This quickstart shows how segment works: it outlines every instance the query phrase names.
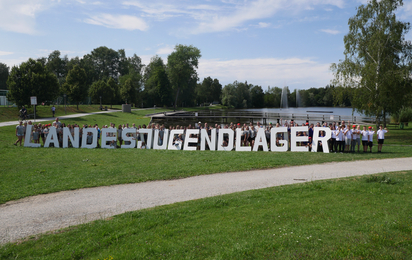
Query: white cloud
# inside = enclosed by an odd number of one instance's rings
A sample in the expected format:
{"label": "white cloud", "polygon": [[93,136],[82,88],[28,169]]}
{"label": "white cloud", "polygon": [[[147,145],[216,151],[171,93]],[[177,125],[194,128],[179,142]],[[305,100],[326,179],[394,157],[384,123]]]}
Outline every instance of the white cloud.
{"label": "white cloud", "polygon": [[100,25],[109,28],[121,29],[130,30],[139,30],[144,31],[148,29],[148,26],[144,20],[135,16],[125,15],[100,14],[99,14],[100,15],[95,15],[90,17],[90,18],[84,20],[84,22],[95,25]]}
{"label": "white cloud", "polygon": [[174,51],[174,48],[169,46],[165,47],[164,47],[157,50],[156,54],[161,55],[168,55]]}
{"label": "white cloud", "polygon": [[7,31],[9,31],[26,34],[36,34],[35,26],[36,16],[41,12],[53,5],[54,1],[48,0],[19,0],[21,1],[0,0],[0,29]]}
{"label": "white cloud", "polygon": [[322,32],[335,35],[340,33],[341,32],[337,30],[327,29],[323,29],[319,30],[322,31]]}
{"label": "white cloud", "polygon": [[14,53],[12,52],[0,51],[0,56],[6,55],[10,55]]}
{"label": "white cloud", "polygon": [[270,26],[270,23],[259,22],[258,25],[258,27],[262,28],[266,28]]}
{"label": "white cloud", "polygon": [[[137,0],[128,0],[121,3],[127,7],[133,7],[144,13],[143,16],[161,20],[169,19],[173,17],[178,17],[185,16],[196,21],[193,28],[184,28],[192,34],[197,34],[213,32],[219,32],[236,29],[237,31],[241,27],[245,27],[245,23],[249,21],[262,19],[271,17],[278,12],[282,11],[291,15],[298,14],[303,11],[315,9],[318,6],[326,7],[333,6],[340,8],[344,8],[344,0],[256,0],[252,1],[236,0],[228,0],[222,1],[217,5],[210,4],[192,5],[187,6],[185,3],[180,3],[175,1],[155,0],[150,2]],[[268,24],[260,22],[261,27]]]}
{"label": "white cloud", "polygon": [[297,88],[301,89],[313,87],[323,87],[330,83],[333,74],[329,71],[330,64],[320,64],[311,59],[290,58],[288,59],[261,58],[251,59],[229,60],[224,61],[220,60],[208,60],[200,59],[198,72],[200,80],[208,76],[219,79],[222,85],[234,82],[235,80],[243,82],[247,80],[249,84],[257,85],[261,85],[264,89],[268,86],[282,86],[285,84],[293,88]]}

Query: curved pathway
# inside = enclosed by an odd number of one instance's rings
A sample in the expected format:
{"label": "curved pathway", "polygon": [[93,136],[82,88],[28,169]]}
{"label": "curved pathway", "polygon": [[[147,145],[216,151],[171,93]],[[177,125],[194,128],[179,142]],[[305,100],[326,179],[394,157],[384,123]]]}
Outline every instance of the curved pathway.
{"label": "curved pathway", "polygon": [[412,170],[412,158],[397,158],[391,159],[330,163],[241,172],[222,173],[209,175],[205,175],[176,180],[160,181],[99,187],[68,191],[30,197],[0,205],[0,243],[11,242],[29,236],[92,221],[127,212],[156,206],[249,190],[311,181],[396,171]]}

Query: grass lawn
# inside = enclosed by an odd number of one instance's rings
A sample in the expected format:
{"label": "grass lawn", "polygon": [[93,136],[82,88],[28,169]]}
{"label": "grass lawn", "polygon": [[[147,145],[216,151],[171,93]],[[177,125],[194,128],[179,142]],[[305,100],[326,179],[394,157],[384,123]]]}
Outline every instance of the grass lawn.
{"label": "grass lawn", "polygon": [[[100,105],[80,105],[78,110],[76,105],[68,105],[66,108],[66,113],[64,107],[65,106],[61,105],[56,107],[55,116],[58,117],[71,114],[82,113],[98,112]],[[19,108],[15,107],[0,107],[0,122],[15,121],[19,120]],[[36,119],[43,118],[47,118],[52,117],[51,106],[44,106],[40,105],[36,107]],[[121,110],[121,105],[113,105],[112,109]],[[34,114],[34,108],[27,108],[29,114]],[[110,105],[107,106],[110,108]]]}
{"label": "grass lawn", "polygon": [[180,203],[127,213],[101,220],[60,230],[50,234],[29,238],[21,242],[0,246],[0,259],[7,259],[412,259],[412,171],[320,181],[255,190]]}

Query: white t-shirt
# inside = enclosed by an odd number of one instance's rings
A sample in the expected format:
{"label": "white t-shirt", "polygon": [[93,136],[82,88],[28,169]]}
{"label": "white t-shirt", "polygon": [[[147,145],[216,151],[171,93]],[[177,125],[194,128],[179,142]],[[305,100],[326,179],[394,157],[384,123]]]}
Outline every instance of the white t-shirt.
{"label": "white t-shirt", "polygon": [[383,130],[379,130],[377,131],[378,139],[384,139],[384,134],[388,132],[387,130],[381,129]]}
{"label": "white t-shirt", "polygon": [[373,142],[373,136],[375,133],[375,131],[368,131],[368,137],[369,135],[368,141]]}
{"label": "white t-shirt", "polygon": [[362,132],[361,130],[362,137],[362,141],[368,141],[368,131],[364,130]]}

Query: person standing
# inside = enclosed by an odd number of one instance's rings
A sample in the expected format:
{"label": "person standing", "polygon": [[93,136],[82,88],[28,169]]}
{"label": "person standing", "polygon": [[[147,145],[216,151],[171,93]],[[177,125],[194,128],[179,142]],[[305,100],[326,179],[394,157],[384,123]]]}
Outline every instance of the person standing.
{"label": "person standing", "polygon": [[55,117],[55,106],[53,105],[51,109],[52,113],[52,117]]}
{"label": "person standing", "polygon": [[375,131],[373,131],[373,127],[369,126],[368,137],[368,145],[370,149],[370,153],[372,152],[373,142],[373,136],[375,133]]}
{"label": "person standing", "polygon": [[379,128],[378,132],[377,130],[378,142],[378,153],[381,153],[382,148],[384,141],[384,137],[385,133],[389,132],[388,131],[387,128],[382,129],[382,125],[380,125]]}
{"label": "person standing", "polygon": [[16,146],[17,146],[17,142],[18,144],[19,142],[21,147],[22,140],[24,136],[25,132],[25,128],[22,121],[21,122],[20,120],[19,125],[16,126],[16,129],[15,134],[18,138],[14,144]]}

